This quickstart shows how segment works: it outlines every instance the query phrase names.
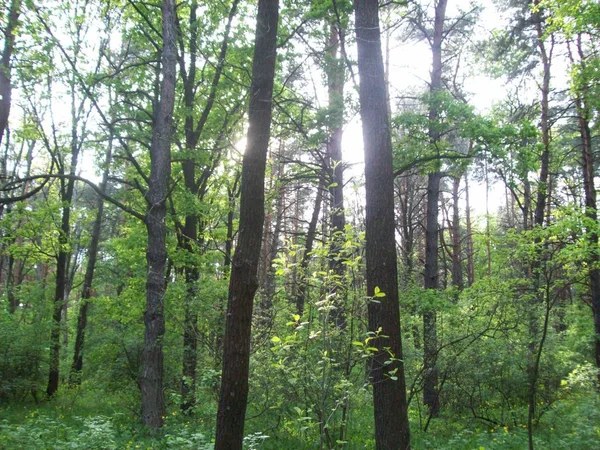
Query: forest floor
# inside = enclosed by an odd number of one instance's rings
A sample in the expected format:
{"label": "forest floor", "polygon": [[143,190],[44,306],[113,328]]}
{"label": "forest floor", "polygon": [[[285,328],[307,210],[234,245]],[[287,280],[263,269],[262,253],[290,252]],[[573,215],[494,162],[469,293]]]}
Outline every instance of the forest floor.
{"label": "forest floor", "polygon": [[[0,406],[0,450],[77,449],[85,450],[134,449],[154,450],[167,449],[211,449],[214,436],[214,399],[203,411],[197,410],[194,416],[182,415],[174,405],[165,418],[165,426],[159,434],[151,435],[139,422],[135,411],[122,407],[128,403],[126,396],[89,391],[84,393],[79,389],[61,392],[53,401],[16,403]],[[527,448],[527,432],[523,425],[504,426],[473,419],[446,417],[432,420],[426,433],[419,429],[419,419],[411,417],[412,449],[484,450],[509,449],[519,450]],[[593,395],[589,397],[574,397],[556,403],[544,413],[535,433],[534,441],[537,449],[562,450],[594,450],[600,447],[600,400]],[[245,448],[254,450],[263,449],[307,449],[328,448],[320,444],[318,432],[311,434],[309,429],[295,434],[293,428],[283,422],[272,421],[265,416],[248,421]],[[336,447],[348,449],[374,449],[368,403],[364,408],[355,410],[347,431],[347,442]]]}

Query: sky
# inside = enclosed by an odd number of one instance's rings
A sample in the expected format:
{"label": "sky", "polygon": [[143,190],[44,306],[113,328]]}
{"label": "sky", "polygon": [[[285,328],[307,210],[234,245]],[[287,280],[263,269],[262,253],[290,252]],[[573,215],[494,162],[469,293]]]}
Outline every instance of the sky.
{"label": "sky", "polygon": [[[427,43],[414,41],[410,42],[391,41],[390,46],[390,88],[393,105],[393,96],[409,91],[413,88],[422,93],[430,76],[431,64],[431,51]],[[506,89],[502,80],[494,79],[481,71],[470,76],[466,81],[467,90],[470,95],[469,100],[478,113],[484,114],[490,111],[494,104],[502,100],[506,94]],[[344,130],[343,145],[344,160],[349,166],[345,175],[346,181],[352,177],[360,177],[364,170],[364,158],[362,142],[362,130],[359,116],[355,115],[346,126]],[[504,188],[499,185],[491,185],[488,197],[488,204],[486,209],[486,198],[485,185],[472,181],[470,185],[470,195],[471,207],[475,215],[485,215],[487,208],[493,215],[504,203]],[[482,11],[476,30],[476,39],[484,39],[490,34],[492,29],[502,25],[502,19],[489,0],[483,2],[488,6]],[[449,0],[447,16],[454,17],[457,13],[457,5],[467,8],[469,3],[462,0]]]}

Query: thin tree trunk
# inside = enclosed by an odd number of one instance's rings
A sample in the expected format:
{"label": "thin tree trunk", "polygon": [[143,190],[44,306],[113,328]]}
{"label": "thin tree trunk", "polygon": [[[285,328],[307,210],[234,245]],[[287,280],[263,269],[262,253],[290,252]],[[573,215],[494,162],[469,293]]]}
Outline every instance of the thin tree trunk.
{"label": "thin tree trunk", "polygon": [[146,259],[147,259],[146,306],[144,316],[145,331],[142,357],[142,372],[140,378],[140,384],[142,395],[142,420],[145,425],[153,429],[162,428],[165,411],[165,404],[163,392],[163,338],[165,330],[164,309],[166,261],[167,257],[166,244],[166,199],[168,194],[171,165],[170,149],[173,132],[173,118],[175,91],[177,57],[175,23],[175,0],[162,0],[162,35],[163,39],[160,98],[156,112],[150,152],[151,162],[151,170],[147,197],[147,210],[145,219],[148,235]]}
{"label": "thin tree trunk", "polygon": [[308,267],[316,235],[318,220],[320,214],[323,195],[323,192],[325,188],[323,177],[318,186],[313,211],[306,236],[305,248],[300,267],[300,278],[298,283],[298,287],[296,299],[296,311],[298,315],[302,316],[304,311],[305,304],[308,291],[308,285],[306,280]]}
{"label": "thin tree trunk", "polygon": [[410,439],[402,348],[400,329],[397,264],[395,233],[393,170],[391,142],[378,13],[379,4],[378,0],[358,0],[354,3],[360,82],[359,94],[365,156],[366,202],[366,251],[367,295],[376,297],[368,305],[369,330],[375,335],[371,345],[377,349],[370,360],[370,374],[373,392],[375,427],[375,441],[377,449],[410,449]]}
{"label": "thin tree trunk", "polygon": [[264,185],[267,150],[269,145],[272,108],[272,96],[275,71],[279,4],[278,0],[259,0],[252,74],[252,82],[248,117],[249,127],[242,168],[239,235],[231,273],[225,332],[222,378],[217,418],[215,450],[237,450],[242,448],[244,425],[247,402],[252,314],[254,296],[258,286],[257,273],[262,239],[264,215]]}
{"label": "thin tree trunk", "polygon": [[[215,72],[210,84],[208,97],[197,121],[193,113],[196,106],[198,39],[198,22],[197,18],[198,2],[194,0],[190,4],[189,25],[190,30],[189,45],[189,54],[186,56],[183,41],[183,35],[179,34],[180,44],[179,61],[181,77],[183,81],[184,101],[187,113],[185,119],[185,149],[188,156],[181,164],[186,188],[190,195],[200,202],[206,191],[204,186],[213,172],[215,164],[209,164],[198,179],[196,171],[197,146],[215,102],[217,91],[225,64],[232,24],[237,11],[239,0],[233,2],[229,12]],[[188,261],[184,268],[186,287],[186,295],[184,300],[183,347],[183,355],[181,389],[182,397],[181,409],[185,412],[195,405],[198,327],[198,316],[193,305],[196,296],[200,273],[196,264],[192,261]],[[180,245],[193,261],[193,256],[198,250],[198,239],[200,222],[197,211],[191,207],[186,214],[181,232]],[[216,151],[212,158],[218,159],[220,154]]]}
{"label": "thin tree trunk", "polygon": [[462,259],[461,236],[461,232],[459,206],[459,192],[461,176],[453,177],[453,182],[452,197],[453,201],[452,210],[453,214],[452,221],[452,284],[460,290],[462,290],[464,286],[463,282]]}
{"label": "thin tree trunk", "polygon": [[[98,197],[97,206],[97,212],[92,231],[90,244],[88,250],[88,257],[82,290],[80,305],[78,316],[76,335],[73,360],[69,380],[71,384],[80,384],[83,367],[83,353],[89,304],[89,300],[93,294],[92,288],[101,234],[101,227],[104,214],[104,200]],[[113,142],[111,129],[111,137],[110,137],[104,162],[105,166],[102,179],[100,186],[101,191],[105,192],[108,184],[108,179],[110,171],[110,164],[112,160],[112,152]]]}
{"label": "thin tree trunk", "polygon": [[468,174],[466,171],[464,175],[465,183],[465,191],[466,213],[465,211],[466,219],[466,245],[467,267],[467,279],[468,287],[472,286],[475,280],[474,263],[474,257],[471,215],[469,191]]}
{"label": "thin tree trunk", "polygon": [[340,47],[340,32],[332,23],[329,28],[328,50],[327,54],[328,66],[326,71],[327,75],[328,95],[329,108],[332,113],[331,133],[327,147],[329,161],[331,206],[330,210],[332,233],[330,252],[329,265],[336,277],[336,282],[332,287],[332,293],[337,293],[335,308],[332,313],[333,319],[337,326],[343,328],[345,327],[344,301],[345,293],[343,286],[344,265],[340,253],[344,240],[345,219],[343,189],[344,182],[343,177],[342,146],[344,111],[344,63],[338,56],[338,51]]}
{"label": "thin tree trunk", "polygon": [[[537,191],[533,222],[533,226],[542,227],[544,223],[546,204],[550,195],[548,190],[550,154],[550,120],[549,101],[551,74],[550,69],[554,41],[552,35],[550,49],[546,49],[544,26],[544,20],[541,9],[538,9],[531,13],[537,36],[537,46],[542,64],[543,76],[541,91],[541,112],[540,121],[543,148],[541,158],[541,165]],[[543,260],[544,256],[540,251],[532,265],[531,270],[533,278],[533,291],[537,294],[533,296],[529,320],[529,328],[530,338],[527,369],[528,379],[528,420],[527,425],[529,450],[534,450],[533,433],[533,420],[535,413],[535,408],[537,392],[537,384],[539,376],[539,362],[543,350],[544,338],[538,343],[539,327],[536,306],[543,301],[538,293],[541,281],[541,269],[546,264]],[[539,6],[539,0],[533,0],[532,5]]]}
{"label": "thin tree trunk", "polygon": [[[439,200],[441,173],[438,171],[428,174],[426,223],[425,240],[425,258],[424,285],[425,289],[437,290],[439,286],[438,259],[438,226]],[[423,317],[424,335],[424,376],[423,399],[424,403],[429,409],[431,416],[436,418],[439,414],[438,371],[436,362],[437,356],[437,338],[436,315],[435,311],[424,311]],[[433,35],[431,45],[433,61],[431,76],[430,93],[432,97],[429,113],[429,120],[430,124],[429,135],[430,142],[435,148],[441,138],[436,128],[439,112],[436,106],[435,97],[442,88],[442,43],[444,38],[443,29],[447,0],[439,0],[435,6],[435,15]]]}

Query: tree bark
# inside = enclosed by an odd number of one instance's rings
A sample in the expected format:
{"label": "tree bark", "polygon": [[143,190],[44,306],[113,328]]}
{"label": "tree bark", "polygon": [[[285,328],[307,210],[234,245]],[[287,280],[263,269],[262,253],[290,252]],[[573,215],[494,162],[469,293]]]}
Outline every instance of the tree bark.
{"label": "tree bark", "polygon": [[461,231],[459,207],[459,192],[461,176],[453,177],[452,200],[453,198],[452,212],[452,285],[462,290],[464,286],[463,280],[462,261]]}
{"label": "tree bark", "polygon": [[374,338],[371,345],[377,349],[370,360],[370,374],[373,392],[376,449],[410,449],[410,439],[402,348],[400,329],[397,264],[395,233],[393,172],[391,140],[379,23],[377,0],[358,0],[354,3],[360,82],[359,94],[365,156],[366,204],[366,249],[367,295],[375,297],[377,292],[385,293],[384,297],[376,297],[368,304],[368,315],[369,329]]}
{"label": "tree bark", "polygon": [[[438,228],[439,200],[441,173],[437,170],[428,175],[426,224],[425,239],[425,255],[424,288],[434,290],[439,289],[438,256]],[[442,88],[442,43],[444,39],[443,27],[444,25],[447,0],[438,0],[435,6],[435,14],[433,36],[431,42],[431,47],[433,60],[430,85],[431,105],[429,111],[429,135],[430,143],[436,151],[440,136],[436,124],[439,114],[435,97]],[[423,398],[424,404],[428,407],[432,417],[437,417],[439,413],[439,405],[437,388],[438,382],[438,371],[436,363],[437,355],[437,340],[436,317],[435,311],[424,311],[423,317],[424,335],[424,379]]]}
{"label": "tree bark", "polygon": [[[533,222],[533,227],[542,227],[544,223],[546,206],[549,196],[549,181],[550,145],[551,138],[550,133],[550,120],[549,99],[551,75],[550,71],[553,46],[554,41],[551,35],[551,49],[547,49],[545,40],[544,19],[541,9],[537,9],[532,12],[532,20],[536,30],[538,52],[543,71],[542,75],[541,96],[540,104],[541,108],[540,122],[543,148],[541,158],[541,165],[536,197],[536,203],[534,211]],[[537,306],[545,300],[539,292],[542,279],[541,272],[545,265],[543,251],[539,251],[531,266],[531,273],[533,277],[533,290],[532,303],[529,314],[529,338],[527,370],[528,380],[528,418],[527,425],[529,450],[534,450],[533,433],[533,421],[535,413],[540,359],[543,349],[545,330],[542,339],[538,343],[539,327],[539,319],[536,314]],[[539,7],[540,0],[532,0],[532,5]],[[540,244],[540,239],[536,238],[536,243]]]}
{"label": "tree bark", "polygon": [[[594,156],[589,116],[589,108],[586,104],[586,94],[585,89],[575,93],[575,100],[581,143],[581,157],[585,202],[585,214],[591,222],[596,224],[598,219],[596,190],[594,181],[595,173]],[[600,256],[597,251],[600,240],[597,232],[593,227],[588,237],[591,248],[589,268],[590,290],[595,337],[594,344],[595,361],[598,368],[597,378],[600,387],[600,267]],[[585,58],[583,54],[580,35],[578,35],[576,44],[579,56],[579,64],[584,65]],[[574,59],[569,47],[570,58],[573,65]]]}
{"label": "tree bark", "polygon": [[148,232],[146,298],[146,309],[144,315],[145,332],[142,356],[142,372],[140,378],[140,384],[142,395],[142,420],[145,425],[154,429],[162,427],[165,413],[165,404],[163,392],[163,357],[162,342],[165,330],[164,311],[164,299],[166,287],[165,274],[167,253],[166,248],[166,200],[168,193],[171,164],[170,146],[173,133],[173,119],[177,56],[175,26],[175,0],[162,0],[162,34],[163,40],[160,97],[155,115],[150,152],[151,162],[151,170],[147,197],[147,208],[145,221]]}
{"label": "tree bark", "polygon": [[8,126],[8,119],[10,114],[12,89],[11,80],[11,60],[14,49],[15,41],[15,31],[18,26],[22,0],[12,0],[8,12],[8,22],[3,30],[4,38],[4,46],[0,63],[0,146],[1,146],[5,132]]}
{"label": "tree bark", "polygon": [[467,282],[468,288],[472,286],[475,280],[474,261],[474,253],[472,228],[471,215],[468,178],[468,174],[466,171],[464,175],[465,183],[465,198],[466,206],[465,204],[466,227],[466,246],[467,270]]}
{"label": "tree bark", "polygon": [[275,71],[279,4],[278,0],[259,0],[252,72],[252,82],[248,115],[249,127],[247,137],[247,147],[243,157],[241,190],[239,236],[233,260],[226,319],[222,378],[217,418],[215,450],[236,450],[242,448],[244,424],[247,402],[252,313],[254,296],[258,286],[257,273],[262,241],[264,214],[264,183],[267,152],[269,143],[272,108],[272,97]]}

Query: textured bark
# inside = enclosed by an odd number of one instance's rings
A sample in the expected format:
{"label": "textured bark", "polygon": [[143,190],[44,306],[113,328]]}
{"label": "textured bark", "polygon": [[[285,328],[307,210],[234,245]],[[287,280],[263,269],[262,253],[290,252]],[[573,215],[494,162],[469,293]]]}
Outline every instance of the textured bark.
{"label": "textured bark", "polygon": [[370,360],[370,374],[373,392],[376,449],[410,449],[410,439],[399,314],[397,265],[395,232],[393,171],[391,141],[379,23],[377,0],[356,0],[355,5],[356,31],[358,51],[358,66],[360,78],[359,94],[365,156],[366,204],[366,259],[367,295],[374,296],[377,287],[385,296],[376,298],[368,304],[369,331],[382,335],[373,339],[372,344],[377,350]]}
{"label": "textured bark", "polygon": [[241,190],[239,235],[233,262],[230,282],[226,321],[221,389],[217,417],[215,450],[236,450],[242,448],[245,416],[247,403],[252,313],[254,296],[258,286],[257,273],[262,239],[264,215],[264,186],[267,151],[269,143],[272,108],[272,98],[275,69],[279,4],[278,0],[259,0],[252,72],[252,82],[248,115],[249,127],[247,137],[247,147],[243,157]]}
{"label": "textured bark", "polygon": [[458,176],[453,179],[452,200],[453,198],[452,213],[452,285],[461,290],[463,289],[462,252],[461,243],[461,232],[459,208],[459,190],[461,177]]}
{"label": "textured bark", "polygon": [[[549,167],[550,153],[550,126],[549,121],[550,117],[549,106],[550,82],[551,78],[550,70],[551,58],[544,41],[544,32],[542,24],[543,19],[540,12],[533,14],[537,32],[537,42],[543,70],[543,78],[541,88],[542,97],[540,103],[541,108],[540,123],[543,148],[541,158],[540,176],[538,181],[537,198],[534,216],[534,224],[540,226],[544,224],[544,213],[548,196]],[[539,1],[535,0],[533,4],[538,5]]]}
{"label": "textured bark", "polygon": [[15,31],[18,26],[21,9],[21,0],[12,0],[8,12],[8,21],[3,31],[4,37],[4,46],[0,62],[0,146],[1,146],[8,122],[11,106],[12,85],[11,84],[11,60],[14,49],[15,41]]}
{"label": "textured bark", "polygon": [[[581,158],[586,211],[584,212],[591,222],[596,223],[598,219],[596,190],[594,180],[595,176],[594,155],[588,108],[586,104],[586,93],[585,88],[575,94],[576,107],[581,143]],[[600,263],[600,257],[598,253],[599,237],[597,232],[593,228],[588,237],[591,247],[589,267],[590,293],[595,335],[594,346],[595,359],[598,370],[598,381],[600,386],[600,271],[598,267]],[[585,66],[585,58],[581,44],[581,37],[579,35],[576,43],[579,57],[579,64]],[[571,54],[572,64],[574,59]]]}
{"label": "textured bark", "polygon": [[154,429],[162,427],[165,413],[165,404],[163,392],[163,357],[162,342],[165,330],[164,308],[166,257],[166,198],[168,193],[171,164],[170,146],[173,133],[173,119],[177,56],[175,26],[175,0],[162,0],[162,27],[163,45],[161,59],[162,66],[161,70],[162,80],[160,88],[160,99],[155,113],[150,152],[151,168],[147,197],[146,225],[148,234],[146,257],[147,261],[146,308],[144,315],[145,332],[142,356],[142,372],[140,378],[140,384],[142,395],[142,420],[145,425]]}
{"label": "textured bark", "polygon": [[[439,233],[438,217],[441,173],[437,171],[428,175],[425,241],[425,255],[424,288],[435,290],[439,289],[438,258],[438,247]],[[424,403],[429,409],[432,417],[437,417],[439,413],[439,406],[437,386],[438,382],[438,369],[436,364],[437,352],[437,339],[436,316],[435,311],[425,311],[423,315],[424,337],[424,376],[423,399]],[[443,30],[447,0],[438,0],[435,6],[434,28],[431,43],[431,47],[433,60],[431,76],[430,91],[432,98],[442,89],[442,44],[444,37]],[[440,139],[436,126],[439,114],[434,100],[430,107],[428,119],[430,123],[429,136],[430,142],[435,149]]]}

